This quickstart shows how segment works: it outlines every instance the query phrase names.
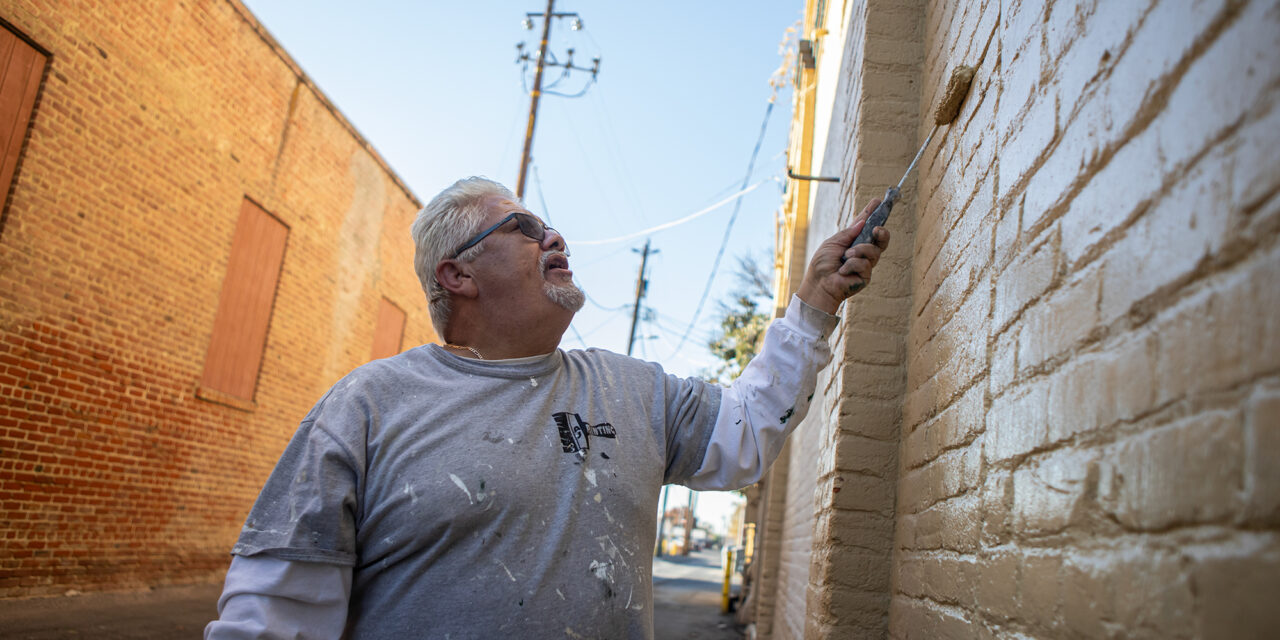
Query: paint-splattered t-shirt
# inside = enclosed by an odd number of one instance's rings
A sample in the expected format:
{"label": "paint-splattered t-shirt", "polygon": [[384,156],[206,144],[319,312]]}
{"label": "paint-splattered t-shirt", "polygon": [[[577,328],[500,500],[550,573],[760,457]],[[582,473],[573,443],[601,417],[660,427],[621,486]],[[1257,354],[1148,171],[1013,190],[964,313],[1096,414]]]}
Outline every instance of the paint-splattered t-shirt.
{"label": "paint-splattered t-shirt", "polygon": [[352,637],[432,638],[561,637],[610,638],[651,637],[651,561],[659,490],[663,483],[688,481],[701,465],[720,403],[720,387],[665,374],[659,366],[600,350],[558,352],[517,365],[461,359],[431,344],[359,368],[336,385],[305,418],[253,508],[233,554],[354,566],[347,633]]}
{"label": "paint-splattered t-shirt", "polygon": [[206,628],[206,638],[259,637],[266,629],[285,637],[337,637],[344,618],[351,638],[652,638],[651,560],[659,489],[666,482],[702,489],[727,489],[750,485],[762,476],[809,408],[818,371],[831,360],[826,340],[837,320],[793,297],[784,317],[770,325],[761,351],[727,389],[666,375],[658,366],[602,351],[570,351],[516,361],[482,362],[460,358],[432,345],[362,367],[337,384],[306,417],[246,521],[219,605],[220,617]]}

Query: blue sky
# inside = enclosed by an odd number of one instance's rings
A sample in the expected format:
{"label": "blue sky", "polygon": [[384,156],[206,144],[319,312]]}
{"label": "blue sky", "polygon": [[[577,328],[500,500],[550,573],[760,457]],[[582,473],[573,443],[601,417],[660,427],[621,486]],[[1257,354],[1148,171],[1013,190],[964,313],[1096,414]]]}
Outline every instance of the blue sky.
{"label": "blue sky", "polygon": [[[803,2],[705,0],[696,2],[613,2],[557,0],[556,12],[578,12],[586,28],[572,32],[566,19],[553,22],[550,51],[560,57],[573,47],[575,64],[590,66],[592,56],[602,58],[598,81],[579,99],[545,95],[539,110],[526,203],[565,235],[572,253],[571,268],[591,299],[562,341],[565,348],[600,347],[625,354],[643,236],[624,242],[582,244],[631,234],[696,213],[740,190],[771,94],[770,78],[783,62],[778,45],[801,16]],[[459,177],[482,174],[515,187],[530,100],[515,60],[517,42],[536,50],[542,24],[527,32],[520,24],[526,12],[543,12],[544,0],[450,2],[371,0],[357,4],[327,0],[243,0],[249,8],[423,202]],[[791,88],[779,90],[749,185],[759,185],[744,198],[707,301],[683,348],[675,349],[693,320],[734,207],[731,203],[687,223],[652,234],[646,321],[639,329],[634,355],[658,362],[678,375],[694,375],[715,362],[704,344],[714,328],[718,302],[734,289],[736,257],[752,252],[768,262],[772,254],[774,217],[781,203]],[[554,88],[571,94],[583,88],[588,74],[576,73]]]}

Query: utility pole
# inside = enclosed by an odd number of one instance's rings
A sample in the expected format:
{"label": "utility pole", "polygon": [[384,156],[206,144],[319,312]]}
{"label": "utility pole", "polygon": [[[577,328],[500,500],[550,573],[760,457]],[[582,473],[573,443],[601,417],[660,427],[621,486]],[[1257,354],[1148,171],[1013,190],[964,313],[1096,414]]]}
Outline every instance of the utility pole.
{"label": "utility pole", "polygon": [[[642,251],[642,260],[636,286],[636,297],[627,351],[628,357],[632,354],[638,322],[642,299],[647,290],[647,283],[645,276],[648,255],[659,250],[650,250],[650,240],[646,238],[646,242]],[[665,541],[665,528],[668,492],[670,486],[664,486],[661,510],[658,528],[658,538],[655,555],[660,557],[664,554],[663,545]]]}
{"label": "utility pole", "polygon": [[[563,67],[565,76],[574,70],[591,71],[593,82],[598,74],[600,58],[594,58],[592,68],[578,67],[573,64],[573,49],[569,49],[566,62],[560,63],[554,60],[548,61],[550,32],[552,18],[573,17],[570,29],[577,30],[582,29],[582,21],[576,12],[554,13],[554,0],[548,0],[545,12],[541,14],[531,12],[526,14],[524,24],[526,29],[532,29],[532,18],[542,16],[543,26],[540,45],[536,53],[536,66],[529,113],[521,162],[516,189],[516,198],[523,198],[525,190],[527,173],[531,158],[531,153],[538,108],[543,90],[542,84],[545,66]],[[517,47],[518,53],[517,62],[527,62],[530,56],[523,51],[524,43],[519,43]]]}
{"label": "utility pole", "polygon": [[[635,339],[642,299],[647,290],[647,282],[645,278],[645,271],[647,263],[647,259],[650,253],[650,241],[647,238],[643,250],[642,260],[637,281],[636,290],[636,298],[627,350],[627,356],[632,355]],[[656,253],[657,249],[652,252]]]}
{"label": "utility pole", "polygon": [[655,556],[661,557],[664,553],[663,547],[665,540],[665,528],[667,505],[669,490],[669,485],[663,485],[662,502],[658,531],[658,540]]}
{"label": "utility pole", "polygon": [[523,198],[525,187],[528,163],[531,154],[532,144],[538,106],[541,94],[541,86],[548,45],[553,12],[554,0],[548,0],[544,21],[540,46],[537,52],[537,60],[534,83],[531,95],[531,102],[516,192],[517,199]]}
{"label": "utility pole", "polygon": [[685,537],[682,553],[685,556],[689,555],[692,537],[692,532],[696,524],[694,513],[696,506],[696,492],[690,488],[686,516],[685,529],[684,533]]}

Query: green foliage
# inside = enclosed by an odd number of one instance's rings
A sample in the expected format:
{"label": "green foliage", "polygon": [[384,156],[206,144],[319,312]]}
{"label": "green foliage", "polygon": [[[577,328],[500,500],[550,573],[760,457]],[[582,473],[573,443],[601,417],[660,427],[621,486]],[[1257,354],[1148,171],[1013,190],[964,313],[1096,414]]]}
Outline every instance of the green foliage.
{"label": "green foliage", "polygon": [[741,255],[738,259],[738,288],[731,293],[728,300],[719,302],[719,326],[708,343],[709,350],[723,362],[708,373],[707,378],[724,384],[736,378],[755,355],[763,343],[763,336],[771,319],[772,295],[771,277],[755,258]]}

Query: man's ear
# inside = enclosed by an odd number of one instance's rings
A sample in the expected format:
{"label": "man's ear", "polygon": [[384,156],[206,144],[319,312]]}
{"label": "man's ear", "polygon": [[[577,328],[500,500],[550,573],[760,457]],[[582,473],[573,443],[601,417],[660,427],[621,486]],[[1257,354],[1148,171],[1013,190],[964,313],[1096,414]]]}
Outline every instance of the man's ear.
{"label": "man's ear", "polygon": [[435,271],[436,280],[442,287],[453,295],[472,298],[478,294],[476,284],[465,264],[457,260],[447,259],[437,263]]}

